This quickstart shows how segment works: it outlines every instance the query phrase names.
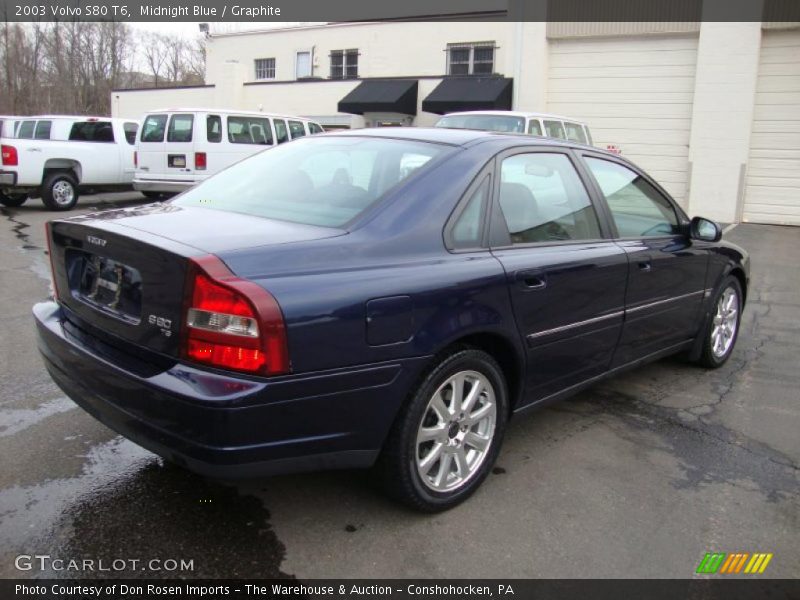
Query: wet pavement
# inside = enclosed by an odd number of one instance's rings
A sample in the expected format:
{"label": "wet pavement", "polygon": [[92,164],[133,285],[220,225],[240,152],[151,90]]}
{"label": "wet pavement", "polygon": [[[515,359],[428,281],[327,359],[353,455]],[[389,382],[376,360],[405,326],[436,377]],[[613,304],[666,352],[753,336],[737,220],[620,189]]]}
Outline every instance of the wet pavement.
{"label": "wet pavement", "polygon": [[[774,553],[765,576],[800,577],[800,228],[740,225],[725,236],[751,250],[753,279],[738,344],[732,359],[719,371],[703,371],[672,357],[603,383],[553,407],[513,419],[495,470],[471,500],[450,512],[433,516],[416,514],[383,498],[364,472],[320,473],[278,477],[234,486],[209,481],[173,466],[118,436],[75,406],[48,378],[36,350],[30,306],[48,295],[49,270],[43,224],[54,216],[33,199],[21,208],[0,210],[0,307],[0,538],[0,577],[547,577],[690,577],[706,551]],[[121,571],[17,570],[14,559],[21,554],[127,563]],[[86,196],[72,214],[145,202],[138,193]],[[192,561],[192,570],[155,571],[150,559]]]}

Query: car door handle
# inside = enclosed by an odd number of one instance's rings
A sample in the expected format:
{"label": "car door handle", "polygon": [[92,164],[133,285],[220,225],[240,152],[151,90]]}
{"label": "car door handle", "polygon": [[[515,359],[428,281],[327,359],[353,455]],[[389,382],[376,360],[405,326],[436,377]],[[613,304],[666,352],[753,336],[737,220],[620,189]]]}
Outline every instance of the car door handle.
{"label": "car door handle", "polygon": [[638,263],[638,267],[641,272],[649,272],[652,270],[652,266],[650,261],[649,260],[647,261],[642,261]]}
{"label": "car door handle", "polygon": [[547,279],[545,274],[540,272],[521,271],[516,273],[516,280],[525,290],[540,290],[546,288],[547,284]]}

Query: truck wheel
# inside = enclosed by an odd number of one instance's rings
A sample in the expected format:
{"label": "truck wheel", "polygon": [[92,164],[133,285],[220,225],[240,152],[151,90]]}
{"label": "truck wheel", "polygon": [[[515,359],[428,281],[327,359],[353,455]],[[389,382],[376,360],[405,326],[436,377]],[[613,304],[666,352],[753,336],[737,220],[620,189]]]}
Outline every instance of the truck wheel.
{"label": "truck wheel", "polygon": [[386,441],[378,467],[386,492],[396,499],[414,508],[427,512],[448,510],[463,501],[477,489],[488,474],[498,454],[503,437],[508,411],[507,387],[501,368],[491,356],[477,349],[466,348],[447,356],[421,381],[396,421]]}
{"label": "truck wheel", "polygon": [[0,204],[9,207],[18,207],[22,205],[27,201],[28,197],[27,193],[8,194],[4,192],[0,192]]}
{"label": "truck wheel", "polygon": [[71,174],[63,172],[55,172],[47,176],[44,181],[42,188],[42,199],[46,207],[55,211],[63,211],[73,209],[79,198],[77,182]]}

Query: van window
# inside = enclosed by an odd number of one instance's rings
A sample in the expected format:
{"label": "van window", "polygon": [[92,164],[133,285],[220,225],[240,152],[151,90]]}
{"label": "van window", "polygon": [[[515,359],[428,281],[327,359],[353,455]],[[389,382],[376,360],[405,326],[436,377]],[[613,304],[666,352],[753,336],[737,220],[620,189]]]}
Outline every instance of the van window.
{"label": "van window", "polygon": [[32,139],[35,125],[35,121],[31,120],[27,120],[20,123],[18,130],[17,137],[21,139]]}
{"label": "van window", "polygon": [[35,128],[34,139],[41,140],[49,140],[51,131],[52,121],[46,120],[48,121],[38,121]]}
{"label": "van window", "polygon": [[289,140],[288,135],[287,127],[285,121],[278,119],[274,119],[274,123],[277,141],[278,145]]}
{"label": "van window", "polygon": [[305,129],[302,122],[296,121],[289,121],[289,127],[292,139],[295,139],[306,135]]}
{"label": "van window", "polygon": [[584,127],[585,132],[588,142],[589,145],[593,145],[593,142],[592,137],[590,131],[588,127]]}
{"label": "van window", "polygon": [[138,129],[138,123],[132,122],[125,122],[123,125],[123,129],[126,140],[129,145],[135,145],[136,140],[136,136]]}
{"label": "van window", "polygon": [[566,131],[566,135],[568,140],[578,142],[584,144],[587,142],[583,129],[583,126],[577,123],[564,122],[564,126]]}
{"label": "van window", "polygon": [[207,141],[213,143],[217,143],[221,142],[222,136],[222,128],[221,117],[217,115],[208,115],[207,118],[206,128],[207,132]]}
{"label": "van window", "polygon": [[544,120],[544,125],[547,137],[555,138],[560,139],[566,139],[566,137],[562,123],[559,121]]}
{"label": "van window", "polygon": [[110,143],[115,142],[112,123],[107,121],[84,121],[74,123],[71,129],[68,140],[73,141],[80,141]]}
{"label": "van window", "polygon": [[194,115],[188,114],[176,114],[171,117],[167,134],[167,142],[192,142],[192,136]]}
{"label": "van window", "polygon": [[313,122],[309,122],[308,125],[310,134],[312,135],[320,133],[324,133],[324,129],[319,125],[318,124]]}
{"label": "van window", "polygon": [[142,127],[141,142],[163,142],[167,119],[167,115],[159,114],[157,115],[151,115],[147,116]]}
{"label": "van window", "polygon": [[542,136],[542,132],[541,125],[538,119],[531,119],[528,125],[528,129],[527,133],[531,135]]}
{"label": "van window", "polygon": [[232,143],[267,145],[272,145],[273,141],[268,119],[256,117],[240,117],[228,116],[227,123],[228,139]]}

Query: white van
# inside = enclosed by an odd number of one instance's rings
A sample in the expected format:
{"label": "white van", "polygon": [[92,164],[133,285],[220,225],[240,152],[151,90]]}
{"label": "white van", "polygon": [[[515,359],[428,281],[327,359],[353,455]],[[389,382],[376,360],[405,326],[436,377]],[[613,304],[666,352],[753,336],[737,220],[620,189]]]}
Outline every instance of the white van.
{"label": "white van", "polygon": [[440,118],[435,126],[449,128],[468,129],[527,134],[571,141],[589,145],[593,144],[591,135],[588,126],[584,123],[568,117],[543,113],[535,113],[515,111],[468,111],[449,113]]}
{"label": "white van", "polygon": [[144,117],[136,146],[136,169],[133,186],[147,196],[156,198],[164,194],[177,193],[189,188],[234,163],[264,149],[302,136],[320,133],[324,131],[318,123],[300,117],[252,112],[209,109],[166,109],[147,113]]}

